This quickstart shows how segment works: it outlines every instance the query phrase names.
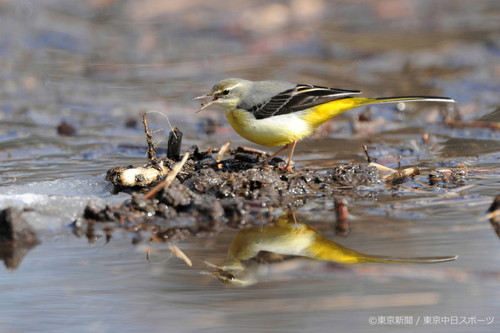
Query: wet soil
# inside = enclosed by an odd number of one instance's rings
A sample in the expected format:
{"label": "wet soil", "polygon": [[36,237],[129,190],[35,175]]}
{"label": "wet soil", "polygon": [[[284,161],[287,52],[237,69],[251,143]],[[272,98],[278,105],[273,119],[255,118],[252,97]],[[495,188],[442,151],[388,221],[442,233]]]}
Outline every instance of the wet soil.
{"label": "wet soil", "polygon": [[[213,156],[219,149],[212,149],[200,152],[196,146],[189,151],[189,158],[171,185],[163,188],[153,198],[146,198],[145,193],[162,181],[162,177],[144,187],[126,187],[119,183],[116,171],[125,169],[119,166],[108,171],[107,179],[113,182],[116,191],[127,191],[133,196],[120,206],[109,206],[103,209],[96,209],[90,204],[86,209],[83,216],[87,222],[113,222],[118,226],[133,230],[153,230],[152,239],[157,240],[174,240],[189,234],[214,233],[224,226],[239,227],[246,225],[268,223],[272,221],[271,217],[282,211],[293,210],[321,196],[331,197],[338,195],[354,198],[364,196],[362,192],[383,182],[378,169],[372,166],[348,163],[338,165],[328,170],[297,169],[292,173],[281,170],[279,164],[280,158],[272,160],[270,164],[263,165],[262,153],[243,147],[228,150],[229,157],[219,161]],[[163,164],[170,170],[176,162],[166,157],[162,159],[155,159],[154,165]]]}

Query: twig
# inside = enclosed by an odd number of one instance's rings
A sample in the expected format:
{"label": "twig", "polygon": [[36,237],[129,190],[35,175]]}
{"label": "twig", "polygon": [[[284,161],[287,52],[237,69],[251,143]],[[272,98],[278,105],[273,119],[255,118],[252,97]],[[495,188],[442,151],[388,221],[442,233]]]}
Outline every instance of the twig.
{"label": "twig", "polygon": [[152,161],[156,161],[157,157],[156,155],[157,147],[154,143],[153,141],[153,137],[151,132],[149,129],[147,121],[147,114],[143,114],[143,123],[146,136],[146,140],[148,145],[147,154],[148,159]]}
{"label": "twig", "polygon": [[386,172],[393,173],[398,171],[394,169],[393,169],[377,163],[373,162],[372,162],[367,166],[372,166],[376,168],[381,172]]}
{"label": "twig", "polygon": [[420,173],[419,169],[416,167],[408,167],[410,168],[401,169],[389,175],[382,177],[385,182],[390,184],[395,185],[403,183],[405,179],[414,177],[415,175],[419,175]]}
{"label": "twig", "polygon": [[217,163],[221,162],[224,157],[224,156],[227,152],[228,151],[230,146],[230,142],[227,142],[221,146],[219,150],[215,159]]}
{"label": "twig", "polygon": [[366,156],[368,164],[369,163],[373,162],[372,161],[372,160],[368,152],[367,146],[366,145],[362,145],[362,147]]}
{"label": "twig", "polygon": [[181,161],[176,164],[175,165],[170,172],[164,181],[161,182],[154,187],[147,193],[143,196],[147,199],[150,199],[154,197],[162,188],[167,187],[171,184],[186,162],[189,156],[189,152],[186,152],[183,157]]}
{"label": "twig", "polygon": [[462,127],[460,128],[466,127],[485,128],[497,130],[500,130],[500,122],[490,122],[474,121],[470,122],[452,121],[446,121],[444,124],[451,127]]}
{"label": "twig", "polygon": [[421,173],[417,167],[412,167],[401,169],[401,165],[398,161],[398,170],[387,167],[377,163],[372,162],[368,165],[377,168],[380,172],[389,173],[391,174],[382,176],[382,178],[385,182],[396,183],[402,182],[405,178],[409,178]]}
{"label": "twig", "polygon": [[257,149],[249,147],[243,146],[239,146],[237,149],[237,151],[241,152],[250,153],[254,154],[259,155],[262,157],[267,157],[271,156],[270,154],[264,151]]}
{"label": "twig", "polygon": [[[264,158],[271,156],[271,154],[261,150],[249,147],[243,146],[239,146],[236,150],[237,152],[241,152],[255,154],[260,156]],[[276,159],[280,162],[284,162],[286,161],[282,158],[278,156],[275,156],[274,159]]]}

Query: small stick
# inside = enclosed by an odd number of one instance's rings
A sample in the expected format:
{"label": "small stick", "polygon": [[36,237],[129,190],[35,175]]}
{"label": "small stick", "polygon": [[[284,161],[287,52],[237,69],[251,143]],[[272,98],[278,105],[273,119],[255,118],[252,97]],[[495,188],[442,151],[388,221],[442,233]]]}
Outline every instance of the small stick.
{"label": "small stick", "polygon": [[[261,150],[249,147],[241,146],[239,146],[236,151],[241,152],[255,154],[260,156],[264,158],[270,157],[272,155],[262,150]],[[281,162],[285,162],[286,161],[282,158],[278,156],[274,156],[274,159],[276,159]]]}
{"label": "small stick", "polygon": [[366,156],[368,164],[369,163],[373,162],[372,161],[371,157],[370,156],[366,145],[362,145],[362,147]]}
{"label": "small stick", "polygon": [[243,146],[239,146],[237,149],[237,151],[243,152],[250,153],[258,155],[262,157],[267,157],[271,156],[270,154],[264,151],[257,149],[249,147]]}
{"label": "small stick", "polygon": [[180,159],[181,147],[183,134],[178,127],[174,127],[169,133],[167,149],[167,158],[171,159],[175,161],[179,161]]}
{"label": "small stick", "polygon": [[420,170],[416,167],[410,167],[402,170],[398,170],[391,174],[383,177],[382,178],[385,182],[395,184],[402,183],[406,178],[410,178],[420,174]]}
{"label": "small stick", "polygon": [[143,123],[146,136],[146,140],[148,145],[147,154],[148,159],[152,161],[156,161],[157,157],[156,156],[157,147],[154,143],[153,141],[153,137],[151,132],[149,129],[147,121],[147,114],[143,114]]}
{"label": "small stick", "polygon": [[221,161],[224,157],[224,156],[227,152],[228,151],[230,146],[230,142],[227,142],[221,146],[217,154],[216,159],[215,159],[217,163],[221,162]]}
{"label": "small stick", "polygon": [[492,122],[474,121],[470,122],[454,121],[445,121],[444,124],[451,127],[467,127],[480,128],[484,128],[498,130],[500,129],[500,122]]}
{"label": "small stick", "polygon": [[162,188],[170,186],[170,185],[174,180],[178,173],[179,173],[186,162],[189,156],[189,152],[186,152],[183,157],[181,161],[176,164],[175,165],[168,175],[165,180],[161,182],[154,187],[147,193],[143,196],[147,199],[150,199],[154,197]]}
{"label": "small stick", "polygon": [[370,162],[368,166],[372,166],[378,169],[379,171],[384,172],[388,172],[392,173],[397,172],[397,170],[390,168],[374,162]]}

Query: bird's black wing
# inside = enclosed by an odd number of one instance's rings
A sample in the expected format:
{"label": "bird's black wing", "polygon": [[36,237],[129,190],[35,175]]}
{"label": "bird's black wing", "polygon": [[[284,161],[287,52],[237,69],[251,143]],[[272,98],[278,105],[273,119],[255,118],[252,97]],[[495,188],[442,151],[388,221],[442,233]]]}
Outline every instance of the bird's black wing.
{"label": "bird's black wing", "polygon": [[345,98],[355,94],[359,94],[362,92],[355,90],[348,90],[301,84],[297,84],[294,88],[282,92],[269,99],[268,101],[254,106],[247,111],[252,112],[257,119],[262,119],[284,114],[300,111],[318,105],[339,99]]}

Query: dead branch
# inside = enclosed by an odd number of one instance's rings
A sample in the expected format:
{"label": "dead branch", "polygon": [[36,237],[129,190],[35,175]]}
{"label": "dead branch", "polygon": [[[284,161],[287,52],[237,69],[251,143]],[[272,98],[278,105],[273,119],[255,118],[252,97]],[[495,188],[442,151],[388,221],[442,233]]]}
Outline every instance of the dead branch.
{"label": "dead branch", "polygon": [[484,128],[496,130],[500,130],[500,122],[492,122],[474,121],[470,122],[452,121],[446,121],[444,124],[451,127],[466,128]]}
{"label": "dead branch", "polygon": [[147,154],[148,159],[154,162],[155,161],[157,160],[156,151],[157,151],[157,147],[154,143],[153,141],[153,137],[151,132],[149,129],[147,121],[147,114],[143,114],[143,123],[146,136],[146,140],[148,145]]}
{"label": "dead branch", "polygon": [[372,162],[372,160],[370,156],[366,145],[362,145],[362,147],[364,151],[365,155],[367,159],[367,162],[370,163]]}

